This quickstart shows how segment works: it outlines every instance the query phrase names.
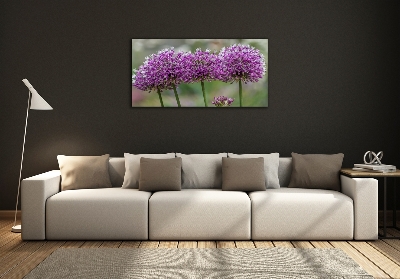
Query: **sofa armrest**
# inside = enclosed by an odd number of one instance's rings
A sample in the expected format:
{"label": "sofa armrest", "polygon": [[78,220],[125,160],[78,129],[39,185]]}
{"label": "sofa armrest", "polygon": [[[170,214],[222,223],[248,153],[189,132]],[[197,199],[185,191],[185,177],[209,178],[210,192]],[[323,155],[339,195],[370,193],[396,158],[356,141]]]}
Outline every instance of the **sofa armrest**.
{"label": "sofa armrest", "polygon": [[373,240],[378,239],[378,181],[373,178],[352,178],[342,175],[341,176],[341,181],[342,193],[353,199],[354,209],[354,240]]}
{"label": "sofa armrest", "polygon": [[54,170],[31,177],[22,180],[21,189],[21,221],[22,229],[21,236],[23,240],[43,240],[46,238],[45,231],[45,208],[47,199],[60,191],[60,183],[61,175],[59,170]]}

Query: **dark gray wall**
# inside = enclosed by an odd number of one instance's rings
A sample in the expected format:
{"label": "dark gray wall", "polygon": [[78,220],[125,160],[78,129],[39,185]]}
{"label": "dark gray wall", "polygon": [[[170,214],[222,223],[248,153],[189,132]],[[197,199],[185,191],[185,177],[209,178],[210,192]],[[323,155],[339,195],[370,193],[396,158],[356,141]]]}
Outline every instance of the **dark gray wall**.
{"label": "dark gray wall", "polygon": [[[353,0],[328,0],[186,1],[11,1],[0,0],[0,96],[1,110],[0,209],[13,209],[17,191],[19,167],[28,90],[20,80],[27,78],[38,91],[53,107],[54,111],[30,111],[23,174],[23,178],[58,167],[55,155],[97,155],[108,153],[112,156],[123,156],[123,152],[142,153],[174,152],[193,153],[214,153],[221,152],[254,153],[280,152],[282,156],[289,156],[292,151],[300,153],[345,153],[344,167],[360,162],[366,150],[385,151],[384,162],[400,165],[398,128],[399,92],[399,1]],[[200,108],[167,109],[130,107],[131,75],[131,38],[207,38],[269,38],[269,107],[220,110]]]}

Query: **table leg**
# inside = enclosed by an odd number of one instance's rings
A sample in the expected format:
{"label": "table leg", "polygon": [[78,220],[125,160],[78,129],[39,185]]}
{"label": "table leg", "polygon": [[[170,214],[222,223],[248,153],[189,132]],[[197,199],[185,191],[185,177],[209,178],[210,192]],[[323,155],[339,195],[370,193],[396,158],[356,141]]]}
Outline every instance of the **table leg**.
{"label": "table leg", "polygon": [[393,197],[394,195],[393,204],[393,226],[396,230],[397,228],[397,210],[396,206],[397,208],[396,197],[396,178],[392,179],[394,180],[393,185],[394,193]]}
{"label": "table leg", "polygon": [[383,237],[387,237],[386,225],[386,217],[387,201],[386,197],[387,195],[387,179],[388,178],[384,177],[384,202],[383,223]]}

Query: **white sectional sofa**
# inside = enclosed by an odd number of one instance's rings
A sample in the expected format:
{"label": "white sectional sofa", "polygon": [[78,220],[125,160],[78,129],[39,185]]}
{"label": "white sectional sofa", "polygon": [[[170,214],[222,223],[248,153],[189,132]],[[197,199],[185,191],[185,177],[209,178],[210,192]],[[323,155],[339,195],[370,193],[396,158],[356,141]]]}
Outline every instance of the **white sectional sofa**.
{"label": "white sectional sofa", "polygon": [[252,192],[248,193],[239,191],[222,191],[222,189],[199,189],[197,184],[178,191],[148,192],[122,188],[125,171],[125,158],[109,158],[109,171],[112,188],[86,189],[60,191],[61,171],[55,170],[22,180],[22,239],[28,240],[215,240],[375,240],[378,236],[377,180],[369,178],[352,178],[341,176],[341,192],[331,190],[288,188],[292,167],[292,158],[279,158],[279,166],[278,173],[280,188]]}

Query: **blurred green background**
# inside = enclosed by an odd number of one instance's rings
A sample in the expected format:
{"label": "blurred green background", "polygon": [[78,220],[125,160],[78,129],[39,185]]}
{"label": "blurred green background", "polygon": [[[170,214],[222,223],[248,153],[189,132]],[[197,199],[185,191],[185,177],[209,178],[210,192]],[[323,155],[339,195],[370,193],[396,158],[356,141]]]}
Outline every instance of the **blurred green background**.
{"label": "blurred green background", "polygon": [[[220,49],[237,43],[250,45],[258,49],[264,56],[267,71],[263,78],[256,83],[243,84],[243,107],[268,107],[268,39],[132,39],[132,69],[138,69],[141,64],[145,61],[145,57],[157,52],[165,48],[174,47],[175,51],[189,51],[194,52],[198,47],[203,50],[208,49],[212,51],[219,51]],[[238,83],[226,83],[217,81],[205,82],[205,88],[208,107],[215,107],[212,103],[213,98],[221,95],[236,99],[230,107],[239,107],[239,88]],[[182,107],[205,107],[200,83],[194,83],[192,84],[182,84],[178,85],[177,90]],[[132,86],[132,107],[160,107],[160,103],[158,95],[155,91],[150,93],[138,89]],[[162,96],[165,107],[177,107],[176,99],[172,90],[162,91]]]}

